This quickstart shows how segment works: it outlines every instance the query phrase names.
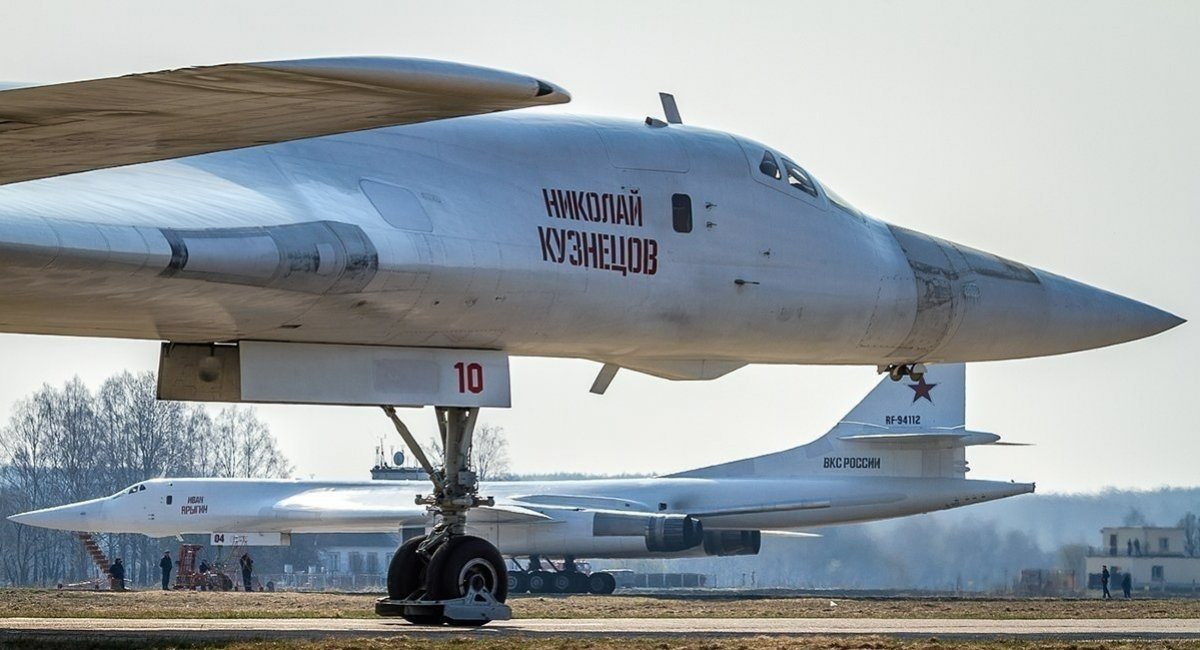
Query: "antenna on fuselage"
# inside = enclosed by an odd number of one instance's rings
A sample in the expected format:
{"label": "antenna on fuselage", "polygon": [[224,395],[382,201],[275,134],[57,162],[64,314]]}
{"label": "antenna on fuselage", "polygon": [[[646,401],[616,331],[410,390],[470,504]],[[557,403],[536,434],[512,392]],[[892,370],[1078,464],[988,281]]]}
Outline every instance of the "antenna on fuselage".
{"label": "antenna on fuselage", "polygon": [[665,117],[668,124],[683,124],[675,99],[672,94],[660,92],[659,95],[662,105]]}

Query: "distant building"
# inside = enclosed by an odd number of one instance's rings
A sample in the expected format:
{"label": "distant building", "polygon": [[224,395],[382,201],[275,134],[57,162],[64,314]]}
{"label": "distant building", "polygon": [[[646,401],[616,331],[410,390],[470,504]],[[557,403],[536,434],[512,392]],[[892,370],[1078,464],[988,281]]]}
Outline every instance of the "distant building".
{"label": "distant building", "polygon": [[1192,557],[1187,554],[1185,529],[1174,527],[1131,526],[1102,528],[1102,546],[1091,548],[1086,561],[1089,589],[1099,590],[1102,566],[1107,565],[1111,574],[1110,591],[1119,596],[1124,572],[1130,574],[1134,590],[1193,590],[1200,586],[1200,557]]}
{"label": "distant building", "polygon": [[376,449],[376,461],[370,472],[373,480],[412,480],[429,481],[429,475],[420,467],[405,465],[406,458],[403,452],[394,451],[390,460],[384,455],[382,443]]}
{"label": "distant building", "polygon": [[317,541],[319,563],[327,574],[332,575],[384,576],[391,557],[398,545],[400,536],[392,534],[321,534]]}

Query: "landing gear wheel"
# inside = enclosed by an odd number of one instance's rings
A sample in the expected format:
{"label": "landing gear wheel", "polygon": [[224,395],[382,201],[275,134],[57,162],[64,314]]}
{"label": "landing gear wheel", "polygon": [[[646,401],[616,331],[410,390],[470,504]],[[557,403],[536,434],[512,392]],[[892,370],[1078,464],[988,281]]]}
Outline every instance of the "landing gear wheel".
{"label": "landing gear wheel", "polygon": [[528,579],[528,588],[531,593],[547,593],[551,591],[551,580],[554,574],[546,571],[539,570],[529,574]]}
{"label": "landing gear wheel", "polygon": [[901,380],[907,373],[907,367],[903,365],[897,365],[891,367],[888,371],[889,377],[892,381],[897,382]]}
{"label": "landing gear wheel", "polygon": [[[425,536],[418,536],[403,543],[395,553],[389,565],[387,581],[388,598],[394,600],[405,600],[411,597],[419,590],[424,590],[427,573],[427,561],[417,553],[418,546],[425,540]],[[402,616],[411,623],[419,625],[439,625],[443,622],[440,616],[411,614]]]}
{"label": "landing gear wheel", "polygon": [[588,575],[581,572],[572,572],[568,574],[571,580],[570,593],[576,593],[583,594],[588,592]]}
{"label": "landing gear wheel", "polygon": [[553,593],[571,593],[573,584],[572,573],[560,572],[552,575],[550,582],[550,591]]}
{"label": "landing gear wheel", "polygon": [[471,535],[452,538],[435,551],[430,560],[427,575],[428,597],[432,600],[447,600],[461,598],[467,595],[472,586],[489,592],[495,600],[502,603],[506,600],[508,589],[508,577],[506,565],[498,549],[486,540]]}
{"label": "landing gear wheel", "polygon": [[911,366],[908,373],[911,379],[918,382],[921,382],[926,372],[926,368],[924,364],[918,363]]}
{"label": "landing gear wheel", "polygon": [[507,583],[508,585],[508,593],[524,593],[529,591],[529,574],[523,571],[509,571]]}
{"label": "landing gear wheel", "polygon": [[593,573],[588,576],[587,587],[587,592],[592,594],[603,595],[612,594],[616,589],[615,578],[610,574],[603,571],[598,573]]}

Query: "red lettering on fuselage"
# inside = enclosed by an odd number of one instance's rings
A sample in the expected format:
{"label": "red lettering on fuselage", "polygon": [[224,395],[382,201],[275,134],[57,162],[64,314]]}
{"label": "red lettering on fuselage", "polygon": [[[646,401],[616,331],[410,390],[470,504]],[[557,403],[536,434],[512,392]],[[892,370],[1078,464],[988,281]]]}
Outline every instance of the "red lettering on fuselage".
{"label": "red lettering on fuselage", "polygon": [[566,219],[596,223],[640,227],[644,226],[641,196],[634,194],[541,188],[547,216],[551,218]]}

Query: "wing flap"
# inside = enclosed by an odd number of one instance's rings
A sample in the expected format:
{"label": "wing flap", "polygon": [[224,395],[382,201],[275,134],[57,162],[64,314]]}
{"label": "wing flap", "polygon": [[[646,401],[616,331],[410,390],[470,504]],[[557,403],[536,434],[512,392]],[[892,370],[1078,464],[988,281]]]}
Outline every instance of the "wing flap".
{"label": "wing flap", "polygon": [[566,102],[571,98],[563,89],[532,77],[490,69],[430,60],[377,57],[356,57],[231,64],[156,72],[45,86],[24,87],[0,91],[0,185],[84,171],[376,128]]}

